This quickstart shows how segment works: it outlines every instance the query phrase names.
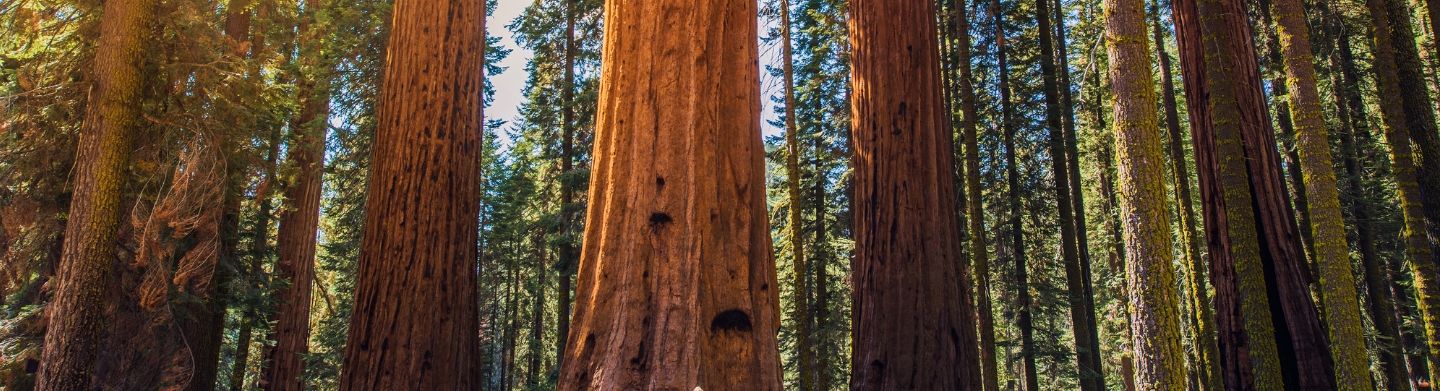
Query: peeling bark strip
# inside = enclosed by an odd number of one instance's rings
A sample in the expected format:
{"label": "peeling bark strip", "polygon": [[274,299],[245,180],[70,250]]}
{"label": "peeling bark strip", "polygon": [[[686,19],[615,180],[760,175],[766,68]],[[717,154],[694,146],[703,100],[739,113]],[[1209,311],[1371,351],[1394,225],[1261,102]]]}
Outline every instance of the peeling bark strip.
{"label": "peeling bark strip", "polygon": [[481,103],[484,2],[464,0],[396,0],[382,94],[378,109],[379,125],[375,138],[355,299],[354,317],[350,324],[340,385],[340,390],[470,390],[479,388],[477,324],[475,295],[477,251],[478,192],[476,166],[481,128]]}
{"label": "peeling bark strip", "polygon": [[601,84],[590,196],[576,292],[576,303],[559,382],[560,390],[656,389],[661,390],[781,390],[781,378],[777,334],[779,323],[778,287],[765,200],[764,151],[761,139],[756,2],[739,0],[607,1]]}
{"label": "peeling bark strip", "polygon": [[1143,0],[1106,0],[1105,5],[1105,33],[1115,96],[1114,113],[1119,186],[1122,219],[1125,225],[1126,271],[1130,308],[1131,345],[1136,359],[1136,387],[1147,390],[1177,390],[1186,388],[1184,349],[1181,344],[1172,233],[1165,184],[1164,156],[1157,115],[1156,96],[1150,61]]}
{"label": "peeling bark strip", "polygon": [[79,142],[73,193],[54,298],[51,305],[37,389],[58,391],[89,390],[104,323],[104,303],[122,212],[121,201],[137,127],[140,121],[140,99],[145,48],[144,40],[150,31],[154,0],[106,0],[104,8],[92,74],[94,81]]}
{"label": "peeling bark strip", "polygon": [[982,388],[977,344],[968,287],[963,286],[958,224],[954,208],[953,143],[943,101],[936,30],[926,24],[913,22],[931,18],[935,11],[933,2],[924,0],[856,0],[851,3],[850,37],[853,47],[853,88],[855,196],[854,336],[851,389],[858,390],[977,390]]}

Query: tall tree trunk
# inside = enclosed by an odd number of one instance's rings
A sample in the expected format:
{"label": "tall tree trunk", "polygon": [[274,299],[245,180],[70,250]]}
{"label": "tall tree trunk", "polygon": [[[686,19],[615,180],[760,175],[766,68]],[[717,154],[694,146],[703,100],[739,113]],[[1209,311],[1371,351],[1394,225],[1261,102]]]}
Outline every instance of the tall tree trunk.
{"label": "tall tree trunk", "polygon": [[1088,333],[1090,366],[1095,372],[1097,384],[1103,389],[1106,385],[1103,362],[1100,352],[1100,340],[1096,316],[1095,297],[1093,285],[1092,260],[1089,250],[1088,231],[1083,188],[1080,171],[1078,141],[1075,120],[1075,106],[1071,88],[1071,82],[1064,14],[1062,0],[1055,0],[1053,12],[1054,17],[1056,52],[1062,125],[1064,130],[1071,199],[1073,206],[1078,261],[1080,266],[1083,286],[1083,314],[1087,318],[1080,331]]}
{"label": "tall tree trunk", "polygon": [[1295,128],[1298,154],[1305,173],[1304,181],[1313,233],[1313,247],[1328,324],[1329,338],[1335,361],[1335,383],[1341,390],[1373,390],[1373,385],[1365,342],[1363,321],[1355,287],[1336,179],[1322,104],[1318,90],[1305,11],[1299,0],[1273,0],[1272,4],[1284,59],[1284,65],[1289,91],[1289,102]]}
{"label": "tall tree trunk", "polygon": [[[1405,225],[1406,248],[1414,278],[1413,282],[1421,318],[1425,328],[1428,349],[1427,360],[1430,380],[1437,379],[1436,369],[1440,369],[1440,286],[1435,279],[1435,263],[1426,260],[1434,260],[1430,241],[1426,237],[1427,221],[1422,190],[1417,182],[1417,169],[1410,145],[1412,131],[1404,97],[1416,87],[1402,88],[1400,72],[1397,68],[1397,51],[1391,34],[1384,33],[1391,30],[1391,19],[1384,0],[1366,0],[1370,16],[1373,44],[1374,68],[1382,118],[1391,161],[1391,169],[1395,178]],[[1419,131],[1424,132],[1427,128],[1421,127]]]}
{"label": "tall tree trunk", "polygon": [[[536,230],[533,241],[536,253],[534,269],[536,273],[536,283],[532,291],[533,296],[531,314],[531,325],[528,350],[526,389],[539,384],[540,377],[544,371],[540,368],[543,348],[544,303],[545,303],[544,293],[547,282],[546,265],[550,263],[546,248],[548,244],[542,230]],[[542,197],[548,199],[549,195],[547,190]]]}
{"label": "tall tree trunk", "polygon": [[[281,134],[279,127],[274,127],[271,131],[266,161],[262,174],[261,184],[255,197],[259,201],[251,235],[251,243],[247,255],[249,259],[247,279],[261,279],[263,259],[268,252],[269,229],[271,224],[272,208],[271,194],[268,190],[273,188],[270,184],[275,181]],[[253,325],[260,320],[256,308],[240,308],[241,313],[236,350],[229,381],[229,389],[237,391],[243,390],[244,382],[248,369],[250,350],[254,333]],[[258,281],[246,280],[247,289],[259,289]]]}
{"label": "tall tree trunk", "polygon": [[[559,311],[557,317],[556,352],[556,368],[563,367],[564,353],[569,332],[572,300],[572,284],[577,254],[572,238],[577,237],[573,232],[575,224],[574,207],[574,187],[571,179],[560,181],[560,204],[563,233],[564,237],[558,253],[560,260],[557,298]],[[576,11],[578,0],[564,0],[566,23],[564,47],[565,52],[563,89],[561,93],[562,117],[562,137],[561,166],[562,176],[574,173],[574,105],[576,40],[575,35]]]}
{"label": "tall tree trunk", "polygon": [[93,81],[78,146],[71,199],[60,266],[52,300],[48,307],[49,318],[37,384],[39,390],[89,390],[105,323],[104,308],[122,214],[121,203],[128,175],[133,145],[141,121],[142,70],[155,0],[106,0],[104,6],[91,76]]}
{"label": "tall tree trunk", "polygon": [[1121,215],[1126,225],[1126,273],[1134,356],[1140,360],[1136,363],[1135,380],[1137,388],[1151,390],[1179,390],[1185,387],[1184,349],[1181,345],[1175,270],[1173,264],[1173,241],[1166,195],[1163,146],[1159,133],[1154,131],[1158,126],[1156,102],[1146,30],[1144,0],[1108,0],[1104,2],[1107,49],[1115,101],[1114,114],[1117,160],[1121,162],[1118,172],[1121,201]]}
{"label": "tall tree trunk", "polygon": [[790,15],[789,0],[780,0],[781,8],[781,19],[783,68],[785,103],[786,148],[786,167],[789,208],[787,231],[792,260],[793,278],[792,286],[794,311],[790,317],[795,328],[799,390],[804,391],[813,390],[813,374],[811,368],[811,355],[813,348],[810,339],[810,331],[808,313],[808,301],[809,295],[806,282],[806,255],[803,240],[803,229],[801,197],[799,156],[801,152],[796,121],[792,40],[793,40]]}
{"label": "tall tree trunk", "polygon": [[963,264],[955,206],[953,139],[944,106],[936,30],[916,21],[935,15],[934,2],[925,0],[858,0],[851,3],[850,37],[853,47],[855,150],[856,209],[855,214],[855,321],[851,387],[855,390],[898,390],[921,389],[976,390],[982,387],[975,328],[967,326],[974,315]]}
{"label": "tall tree trunk", "polygon": [[[1437,133],[1435,112],[1436,108],[1432,103],[1423,68],[1424,62],[1419,53],[1411,19],[1410,1],[1398,0],[1387,0],[1386,4],[1389,16],[1391,44],[1394,49],[1395,67],[1399,80],[1406,83],[1400,94],[1408,130],[1414,153],[1416,173],[1429,242],[1432,248],[1440,247],[1440,133]],[[1440,254],[1435,254],[1434,262],[1440,265]],[[1432,350],[1440,347],[1432,341]],[[1435,367],[1436,362],[1431,362],[1431,368]]]}
{"label": "tall tree trunk", "polygon": [[1412,389],[1420,389],[1418,376],[1410,376],[1403,350],[1405,338],[1401,333],[1396,309],[1398,305],[1390,286],[1393,279],[1386,261],[1380,258],[1374,239],[1370,203],[1367,199],[1360,164],[1360,138],[1368,139],[1369,129],[1349,41],[1351,37],[1337,14],[1327,8],[1329,29],[1338,49],[1331,52],[1330,59],[1332,84],[1338,89],[1337,113],[1342,132],[1340,139],[1346,172],[1350,204],[1358,249],[1365,272],[1366,288],[1369,300],[1371,319],[1382,342],[1378,347],[1380,364],[1386,376],[1385,389],[1398,390],[1405,388],[1408,380]]}
{"label": "tall tree trunk", "polygon": [[[831,342],[828,324],[830,291],[828,285],[827,266],[834,254],[826,244],[827,189],[828,181],[823,173],[822,159],[815,159],[815,167],[816,177],[813,203],[815,207],[815,228],[814,245],[817,249],[814,260],[809,266],[813,269],[813,283],[815,287],[815,295],[813,320],[816,335],[814,340],[816,363],[813,371],[816,379],[815,390],[830,391],[830,380],[829,376],[830,356],[828,348]],[[823,148],[820,140],[816,140],[814,150],[819,151]]]}
{"label": "tall tree trunk", "polygon": [[1155,48],[1161,72],[1166,131],[1169,137],[1168,144],[1176,197],[1179,201],[1179,216],[1182,245],[1185,254],[1187,299],[1191,310],[1187,317],[1194,334],[1196,365],[1195,371],[1203,390],[1214,391],[1223,389],[1219,361],[1219,353],[1214,326],[1215,320],[1206,283],[1205,267],[1200,248],[1201,240],[1197,232],[1188,164],[1185,156],[1170,56],[1164,45],[1162,28],[1156,11],[1153,23]]}
{"label": "tall tree trunk", "polygon": [[1093,312],[1088,313],[1088,309],[1083,269],[1077,252],[1076,233],[1068,161],[1061,115],[1060,97],[1050,23],[1049,0],[1037,0],[1035,14],[1039,32],[1039,45],[1045,104],[1045,122],[1049,137],[1049,149],[1055,186],[1058,217],[1060,226],[1061,256],[1064,262],[1075,346],[1075,352],[1080,388],[1085,391],[1104,390],[1104,382],[1098,368],[1093,367],[1094,359],[1090,356],[1098,354],[1098,350],[1091,350],[1092,344],[1088,319],[1093,318]]}
{"label": "tall tree trunk", "polygon": [[984,391],[999,391],[993,307],[990,295],[990,257],[986,240],[982,185],[980,173],[980,160],[977,127],[978,118],[971,65],[971,51],[970,22],[965,0],[955,0],[953,13],[956,47],[957,80],[961,114],[961,130],[963,134],[968,214],[975,298],[978,322],[978,335]]}
{"label": "tall tree trunk", "polygon": [[1031,297],[1028,285],[1028,274],[1024,241],[1019,173],[1016,155],[1015,129],[1011,122],[1013,110],[1009,82],[1007,39],[1005,32],[1004,12],[999,0],[992,0],[991,9],[994,19],[994,29],[997,48],[997,68],[1001,101],[1001,116],[1000,125],[1002,129],[1006,163],[1012,246],[1014,260],[1015,286],[1017,292],[1016,313],[1016,322],[1021,334],[1020,353],[1024,379],[1024,388],[1028,391],[1039,391],[1038,375],[1036,367],[1031,308]]}
{"label": "tall tree trunk", "polygon": [[560,390],[633,389],[780,390],[781,379],[776,330],[780,327],[778,289],[765,202],[765,177],[760,128],[756,3],[752,1],[661,0],[643,3],[609,2],[606,10],[604,62],[586,236],[581,259],[576,309],[560,379]]}
{"label": "tall tree trunk", "polygon": [[[300,391],[306,388],[301,378],[305,369],[304,357],[308,352],[312,284],[315,276],[316,239],[319,219],[326,133],[328,129],[329,98],[328,85],[320,74],[299,75],[297,85],[302,102],[301,110],[290,125],[294,140],[287,148],[287,158],[297,171],[294,179],[284,187],[284,205],[280,214],[277,236],[278,258],[276,267],[279,277],[288,283],[276,295],[277,307],[276,322],[270,338],[276,343],[266,353],[263,380],[264,389],[271,391]],[[309,69],[320,69],[318,39],[324,33],[310,30],[310,21],[302,21],[299,30],[302,62],[310,62]],[[308,15],[321,5],[312,1]]]}
{"label": "tall tree trunk", "polygon": [[377,111],[379,123],[375,138],[355,296],[354,317],[350,324],[340,385],[341,390],[401,389],[418,390],[479,389],[477,316],[475,301],[478,200],[476,165],[482,123],[480,93],[483,84],[484,2],[451,0],[396,0],[382,94]]}
{"label": "tall tree trunk", "polygon": [[[1229,48],[1232,37],[1226,24],[1224,0],[1200,0],[1193,12],[1186,5],[1176,4],[1176,25],[1180,27],[1187,97],[1192,104],[1192,136],[1201,183],[1202,197],[1205,201],[1206,227],[1211,236],[1212,282],[1217,291],[1217,318],[1221,331],[1222,359],[1226,360],[1226,389],[1278,390],[1284,387],[1281,363],[1278,356],[1270,303],[1252,201],[1235,93],[1233,69],[1235,58]],[[1196,70],[1203,73],[1204,90],[1193,88]],[[1209,104],[1198,113],[1193,103]]]}

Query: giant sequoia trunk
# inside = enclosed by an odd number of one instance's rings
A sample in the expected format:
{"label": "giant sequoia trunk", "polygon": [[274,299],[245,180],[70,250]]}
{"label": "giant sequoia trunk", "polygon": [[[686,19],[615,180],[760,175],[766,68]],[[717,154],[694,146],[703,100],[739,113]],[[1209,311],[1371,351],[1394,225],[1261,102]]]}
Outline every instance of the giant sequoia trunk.
{"label": "giant sequoia trunk", "polygon": [[953,141],[941,94],[942,86],[935,29],[916,22],[934,15],[934,2],[923,0],[859,0],[851,3],[850,37],[853,47],[854,100],[855,240],[854,288],[855,292],[852,390],[977,390],[981,382],[973,316],[961,260],[958,225],[954,208]]}
{"label": "giant sequoia trunk", "polygon": [[781,378],[777,340],[779,321],[778,289],[765,203],[764,152],[761,141],[756,4],[752,1],[661,0],[646,2],[607,2],[604,59],[590,195],[573,319],[560,376],[560,390],[659,389],[692,390],[779,390]]}
{"label": "giant sequoia trunk", "polygon": [[[1258,249],[1252,237],[1242,242],[1244,253],[1233,253],[1227,202],[1249,203],[1248,184],[1240,180],[1234,190],[1244,193],[1230,195],[1222,184],[1222,163],[1215,139],[1220,127],[1225,127],[1231,137],[1238,137],[1233,111],[1234,97],[1230,88],[1213,90],[1212,85],[1229,86],[1229,75],[1209,68],[1222,68],[1223,42],[1219,38],[1229,38],[1223,26],[1219,0],[1208,0],[1203,3],[1187,0],[1176,0],[1172,5],[1192,136],[1210,264],[1211,282],[1216,292],[1215,301],[1220,364],[1225,388],[1229,390],[1277,389],[1283,386],[1270,323],[1268,296],[1264,294],[1264,281],[1249,281],[1242,287],[1242,273],[1236,266],[1244,262],[1252,280],[1259,272]],[[1249,226],[1253,233],[1253,217],[1247,216],[1236,223]],[[1221,122],[1215,113],[1223,107],[1229,117]],[[1251,294],[1242,299],[1241,289],[1247,289]],[[1231,154],[1239,146],[1231,142]],[[1256,333],[1249,332],[1246,328],[1257,328]],[[1235,170],[1233,157],[1228,164]],[[1207,29],[1202,35],[1202,23]],[[1223,77],[1219,82],[1211,79]]]}
{"label": "giant sequoia trunk", "polygon": [[378,114],[379,122],[374,144],[352,320],[348,332],[340,390],[466,390],[479,388],[476,286],[478,198],[476,166],[481,128],[482,53],[484,46],[484,2],[459,0],[396,0]]}
{"label": "giant sequoia trunk", "polygon": [[132,148],[141,117],[142,68],[155,0],[106,0],[91,75],[93,82],[78,147],[72,195],[59,270],[52,289],[53,297],[48,309],[49,317],[37,386],[41,390],[89,390],[105,322],[104,308],[122,213],[121,200],[128,177]]}
{"label": "giant sequoia trunk", "polygon": [[[299,114],[290,126],[294,134],[293,142],[287,150],[289,161],[297,169],[294,178],[285,188],[285,203],[280,216],[277,241],[279,253],[277,266],[278,276],[289,284],[277,292],[277,315],[272,337],[276,344],[267,351],[264,381],[266,391],[299,391],[305,388],[300,378],[305,368],[304,356],[308,351],[312,283],[315,277],[316,238],[319,218],[324,152],[328,118],[329,96],[314,75],[308,75],[299,84],[304,101]],[[305,35],[307,29],[302,24],[301,35]]]}
{"label": "giant sequoia trunk", "polygon": [[[1363,321],[1355,287],[1336,179],[1322,104],[1319,94],[1305,11],[1300,0],[1274,0],[1273,3],[1289,89],[1290,112],[1293,117],[1299,161],[1304,167],[1304,184],[1313,238],[1312,243],[1325,308],[1329,334],[1328,343],[1335,347],[1335,384],[1344,390],[1372,390],[1373,386],[1365,341]],[[1297,354],[1304,352],[1297,347]]]}
{"label": "giant sequoia trunk", "polygon": [[1164,154],[1156,114],[1156,97],[1151,70],[1143,0],[1106,0],[1104,4],[1106,19],[1106,38],[1115,97],[1114,112],[1117,160],[1122,163],[1118,168],[1121,202],[1121,218],[1125,221],[1126,269],[1132,343],[1136,359],[1135,384],[1141,390],[1179,390],[1185,387],[1184,351],[1181,342],[1172,238],[1165,186]]}

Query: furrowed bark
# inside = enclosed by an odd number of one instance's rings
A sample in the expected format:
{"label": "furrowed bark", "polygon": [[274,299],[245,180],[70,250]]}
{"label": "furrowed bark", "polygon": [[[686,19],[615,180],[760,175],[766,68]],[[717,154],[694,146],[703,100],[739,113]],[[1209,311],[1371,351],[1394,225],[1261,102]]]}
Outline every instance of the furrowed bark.
{"label": "furrowed bark", "polygon": [[482,122],[481,90],[483,85],[484,2],[456,0],[398,0],[395,4],[382,94],[377,111],[379,120],[374,146],[356,286],[354,316],[349,327],[340,390],[400,389],[433,391],[479,388],[477,321],[475,299],[479,205],[476,166]]}
{"label": "furrowed bark", "polygon": [[1163,146],[1158,129],[1156,100],[1146,30],[1144,0],[1108,0],[1104,2],[1107,48],[1115,100],[1114,113],[1117,159],[1121,164],[1118,171],[1122,215],[1125,225],[1127,284],[1134,355],[1137,359],[1134,379],[1137,388],[1151,390],[1178,390],[1186,387],[1184,351],[1181,345],[1175,270],[1173,264],[1173,241],[1166,195]]}
{"label": "furrowed bark", "polygon": [[36,389],[62,391],[90,389],[94,367],[106,324],[104,307],[122,215],[121,205],[134,143],[141,119],[142,68],[154,10],[154,0],[106,0],[104,7],[91,76],[93,80],[84,122],[80,131],[72,195],[59,270],[48,311],[49,318]]}
{"label": "furrowed bark", "polygon": [[780,318],[777,280],[765,202],[764,151],[761,140],[756,3],[748,1],[661,0],[648,2],[607,2],[603,61],[586,236],[582,248],[575,310],[560,379],[560,390],[660,389],[694,390],[780,390],[781,383],[777,336]]}

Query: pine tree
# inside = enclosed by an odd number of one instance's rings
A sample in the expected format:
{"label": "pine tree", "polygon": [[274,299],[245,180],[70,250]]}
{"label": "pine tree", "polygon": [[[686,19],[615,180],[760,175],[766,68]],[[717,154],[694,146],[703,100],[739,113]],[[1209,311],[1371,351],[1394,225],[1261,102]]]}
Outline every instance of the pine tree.
{"label": "pine tree", "polygon": [[1136,367],[1136,386],[1142,389],[1180,389],[1185,387],[1185,375],[1179,329],[1178,296],[1175,286],[1171,230],[1165,193],[1162,144],[1159,136],[1155,94],[1150,62],[1143,0],[1109,0],[1105,2],[1107,48],[1116,100],[1114,111],[1117,159],[1121,164],[1119,174],[1122,213],[1126,224],[1126,260],[1133,349],[1138,360]]}
{"label": "pine tree", "polygon": [[37,386],[41,390],[89,390],[105,323],[104,309],[114,247],[117,243],[122,214],[121,206],[134,141],[141,119],[140,104],[147,36],[152,22],[154,2],[150,0],[107,0],[105,5],[91,74],[94,78],[76,157],[75,184],[66,225],[65,240],[52,301]]}

